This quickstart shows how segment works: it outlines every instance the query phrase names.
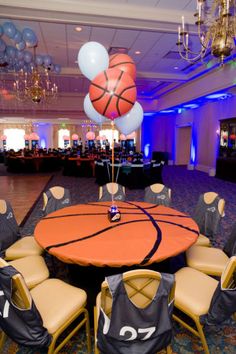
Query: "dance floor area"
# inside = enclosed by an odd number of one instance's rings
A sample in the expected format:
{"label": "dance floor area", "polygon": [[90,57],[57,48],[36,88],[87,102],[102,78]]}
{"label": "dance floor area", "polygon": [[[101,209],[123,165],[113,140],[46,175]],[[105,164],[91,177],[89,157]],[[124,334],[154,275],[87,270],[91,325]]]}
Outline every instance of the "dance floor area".
{"label": "dance floor area", "polygon": [[0,198],[3,199],[8,200],[12,205],[17,222],[19,225],[23,225],[29,215],[32,208],[37,201],[45,187],[48,183],[52,176],[37,176],[37,178],[34,176],[17,176],[0,176]]}
{"label": "dance floor area", "polygon": [[[225,199],[226,203],[225,210],[225,216],[222,220],[219,232],[215,239],[211,240],[214,246],[222,248],[235,220],[236,210],[236,184],[220,180],[198,171],[188,171],[186,167],[178,166],[165,166],[163,174],[163,179],[166,186],[172,189],[172,202],[171,206],[176,209],[191,215],[197,202],[199,195],[205,192],[212,191],[216,192]],[[17,186],[18,191],[15,195],[15,199],[19,202],[21,193],[25,193],[24,185],[27,184],[27,178],[32,178],[33,182],[28,182],[29,187],[28,192],[35,189],[35,197],[29,201],[28,211],[35,201],[37,201],[34,206],[31,213],[21,229],[23,234],[31,234],[42,215],[42,196],[37,200],[46,184],[46,189],[56,185],[60,185],[70,190],[73,204],[92,202],[98,200],[98,185],[95,184],[95,178],[84,178],[64,176],[59,172],[50,179],[50,175],[40,176],[27,176],[22,179],[22,185]],[[236,341],[236,328],[235,323],[230,319],[223,325],[219,327],[209,328],[205,331],[210,353],[235,353]],[[195,336],[178,324],[174,323],[174,335],[172,343],[173,354],[203,353],[203,351],[200,340]],[[84,333],[80,331],[63,349],[60,353],[67,354],[76,354],[86,353],[86,345]],[[8,339],[4,347],[3,354],[15,353],[22,354],[37,354],[46,353],[46,351],[20,347]],[[139,189],[135,190],[126,189],[127,200],[136,201],[143,201],[144,195],[144,190]],[[1,180],[5,181],[13,176],[6,173],[6,176],[0,177],[1,189],[0,198],[6,198],[6,192]],[[66,272],[59,269],[58,276],[66,280]],[[36,182],[41,180],[41,186]],[[3,169],[1,174],[4,174]]]}

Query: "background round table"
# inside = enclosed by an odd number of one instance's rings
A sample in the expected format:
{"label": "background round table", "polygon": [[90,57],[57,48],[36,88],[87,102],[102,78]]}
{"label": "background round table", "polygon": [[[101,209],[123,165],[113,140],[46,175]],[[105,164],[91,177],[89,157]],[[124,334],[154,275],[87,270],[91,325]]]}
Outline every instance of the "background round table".
{"label": "background round table", "polygon": [[65,208],[52,213],[40,220],[35,229],[35,237],[40,246],[53,255],[65,263],[72,263],[84,266],[91,266],[101,267],[105,266],[114,267],[130,266],[139,265],[143,266],[162,261],[166,259],[177,255],[183,252],[196,242],[199,232],[197,224],[188,216],[178,211],[168,207],[141,202],[118,202],[116,203],[121,213],[121,220],[118,222],[110,222],[107,216],[107,212],[112,202],[95,202],[93,203],[77,205]]}

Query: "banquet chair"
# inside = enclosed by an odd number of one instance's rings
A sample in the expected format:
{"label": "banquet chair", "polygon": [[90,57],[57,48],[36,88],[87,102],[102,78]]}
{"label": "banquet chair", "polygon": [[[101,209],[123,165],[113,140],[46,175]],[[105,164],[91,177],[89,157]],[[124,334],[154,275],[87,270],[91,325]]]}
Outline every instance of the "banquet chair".
{"label": "banquet chair", "polygon": [[149,185],[157,183],[163,184],[162,174],[165,163],[164,161],[157,161],[153,160],[151,163],[150,172]]}
{"label": "banquet chair", "polygon": [[145,192],[144,201],[148,203],[152,203],[154,204],[161,205],[170,206],[171,200],[171,189],[166,187],[165,185],[157,183],[155,183],[145,188]]}
{"label": "banquet chair", "polygon": [[71,200],[70,191],[67,189],[63,187],[59,186],[53,186],[55,187],[51,187],[48,191],[43,193],[43,209],[44,215],[47,215],[55,211],[71,205]]}
{"label": "banquet chair", "polygon": [[[146,309],[144,308],[149,307],[154,297],[158,291],[162,275],[158,272],[152,270],[144,269],[140,269],[138,270],[134,270],[123,273],[123,281],[126,293],[130,301],[131,305],[141,309]],[[97,343],[99,320],[99,314],[102,310],[108,318],[112,321],[111,315],[112,311],[112,306],[113,302],[111,292],[110,292],[107,280],[105,280],[101,285],[101,292],[97,296],[96,301],[96,305],[94,308],[94,325],[95,345],[95,349],[94,354],[99,354],[100,352],[98,348]],[[169,284],[169,291],[166,289],[165,293],[168,297],[167,301],[168,307],[167,323],[169,319],[171,324],[171,316],[173,308],[174,297],[175,289],[175,283],[173,275],[167,274],[170,280]],[[166,346],[166,353],[172,353],[170,344],[171,340],[171,335]],[[162,317],[162,323],[165,322]],[[144,341],[140,340],[139,343]],[[144,316],[142,320],[146,317]]]}
{"label": "banquet chair", "polygon": [[[224,216],[225,200],[219,197],[218,193],[212,192],[206,192],[200,196],[194,212],[193,218],[198,225],[200,230],[200,234],[197,241],[194,245],[210,247],[210,242],[209,237],[214,236],[217,232],[220,222],[221,218]],[[205,213],[203,212],[205,209]]]}
{"label": "banquet chair", "polygon": [[5,267],[9,265],[13,266],[20,273],[21,273],[24,278],[26,284],[29,289],[31,289],[48,278],[49,276],[49,271],[45,262],[42,256],[36,256],[29,256],[21,258],[11,261],[7,262],[4,259],[0,258],[0,267],[3,266]]}
{"label": "banquet chair", "polygon": [[[86,308],[87,295],[85,291],[81,289],[68,284],[58,279],[48,279],[36,286],[32,290],[28,290],[23,277],[21,274],[16,272],[16,274],[12,278],[12,290],[10,303],[14,303],[15,306],[22,311],[30,310],[35,307],[42,320],[42,324],[51,338],[50,344],[48,346],[48,354],[58,353],[64,346],[79,330],[83,326],[85,325],[87,341],[87,353],[91,353],[91,343],[89,319],[88,312]],[[17,342],[16,335],[14,338],[14,331],[11,330],[10,315],[9,317],[7,326],[8,330],[7,333],[2,332],[2,337],[0,341],[0,352],[2,352],[5,341],[8,336]],[[28,326],[34,323],[34,318],[28,317]],[[63,337],[58,344],[58,339],[63,333]],[[0,267],[5,267],[5,264],[0,263]],[[20,343],[18,340],[18,344],[22,344],[22,337]],[[14,329],[15,324],[11,323]],[[4,321],[3,317],[0,321]]]}
{"label": "banquet chair", "polygon": [[[211,307],[215,303],[212,300],[218,285],[218,281],[215,279],[197,270],[187,267],[185,267],[175,272],[176,282],[174,310],[173,318],[194,334],[199,337],[201,341],[206,354],[210,354],[201,321],[202,316],[207,315]],[[232,287],[233,278],[233,274],[235,274],[236,268],[236,257],[232,257],[226,265],[225,270],[221,277],[221,287],[227,289]],[[194,322],[195,328],[186,320],[186,316]]]}
{"label": "banquet chair", "polygon": [[124,201],[125,199],[125,187],[120,185],[119,184],[114,182],[111,182],[99,187],[99,201],[111,201],[112,197],[112,193],[115,201]]}
{"label": "banquet chair", "polygon": [[18,224],[17,224],[12,207],[8,201],[0,199],[0,249],[1,255],[7,260],[12,260],[28,256],[41,255],[43,251],[41,247],[36,243],[34,236],[21,236]]}
{"label": "banquet chair", "polygon": [[221,276],[222,273],[230,257],[236,255],[236,223],[235,223],[223,249],[216,248],[212,247],[196,246],[195,245],[189,248],[186,253],[186,259],[188,267],[194,268],[207,274],[215,276]]}

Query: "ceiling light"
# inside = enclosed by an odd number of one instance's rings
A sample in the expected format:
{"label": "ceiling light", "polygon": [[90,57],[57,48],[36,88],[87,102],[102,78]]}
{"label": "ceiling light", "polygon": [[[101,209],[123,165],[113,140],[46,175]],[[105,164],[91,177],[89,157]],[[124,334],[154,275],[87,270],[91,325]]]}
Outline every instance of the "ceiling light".
{"label": "ceiling light", "polygon": [[164,110],[160,111],[160,113],[173,113],[175,111],[173,110]]}
{"label": "ceiling light", "polygon": [[177,66],[175,66],[174,69],[177,70],[180,68]]}
{"label": "ceiling light", "polygon": [[135,51],[136,56],[137,55],[141,54],[141,51]]}
{"label": "ceiling light", "polygon": [[75,28],[76,33],[77,32],[81,32],[82,30],[82,28],[78,26],[76,27]]}
{"label": "ceiling light", "polygon": [[192,108],[193,109],[199,107],[199,105],[197,104],[187,104],[182,107],[188,108]]}
{"label": "ceiling light", "polygon": [[177,43],[180,56],[189,62],[192,62],[202,58],[205,56],[209,48],[211,49],[211,54],[215,57],[220,58],[222,64],[225,58],[230,56],[235,46],[236,32],[236,4],[235,0],[213,0],[211,7],[209,8],[206,0],[197,0],[197,12],[193,15],[197,18],[195,24],[198,26],[198,33],[200,44],[199,51],[196,52],[191,50],[189,34],[184,21],[184,16],[182,16],[182,26],[178,26],[178,39]]}
{"label": "ceiling light", "polygon": [[229,96],[225,93],[218,93],[214,94],[211,94],[207,96],[206,97],[206,98],[211,99],[223,98],[227,98]]}

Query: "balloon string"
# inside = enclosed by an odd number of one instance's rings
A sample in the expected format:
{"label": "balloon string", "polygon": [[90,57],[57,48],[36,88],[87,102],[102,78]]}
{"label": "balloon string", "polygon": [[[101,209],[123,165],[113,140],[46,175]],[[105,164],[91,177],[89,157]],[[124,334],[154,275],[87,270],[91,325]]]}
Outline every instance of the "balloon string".
{"label": "balloon string", "polygon": [[112,205],[114,205],[114,123],[112,120],[111,124],[112,128],[112,189],[111,187],[112,193]]}

